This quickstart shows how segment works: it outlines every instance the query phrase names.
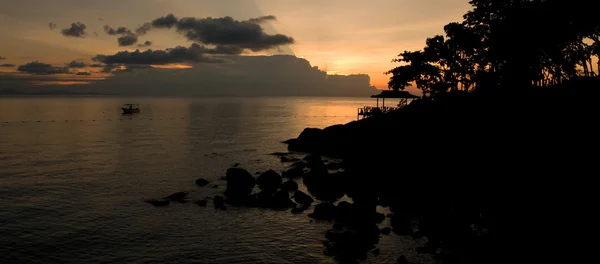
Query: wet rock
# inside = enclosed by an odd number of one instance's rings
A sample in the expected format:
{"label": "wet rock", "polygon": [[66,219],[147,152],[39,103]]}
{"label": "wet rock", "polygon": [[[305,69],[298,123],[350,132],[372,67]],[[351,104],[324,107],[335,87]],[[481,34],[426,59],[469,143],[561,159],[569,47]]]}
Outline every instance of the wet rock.
{"label": "wet rock", "polygon": [[213,188],[218,188],[219,186],[220,185],[216,185],[216,184],[211,187]]}
{"label": "wet rock", "polygon": [[268,191],[275,191],[279,188],[282,183],[282,179],[280,175],[276,172],[272,170],[268,170],[260,175],[257,179],[256,182],[259,187],[263,190]]}
{"label": "wet rock", "polygon": [[289,154],[290,153],[280,152],[273,152],[275,153],[271,153],[271,155],[278,156],[285,156]]}
{"label": "wet rock", "polygon": [[295,181],[291,180],[288,180],[282,184],[281,189],[291,192],[292,191],[294,191],[298,190],[298,185]]}
{"label": "wet rock", "polygon": [[331,202],[335,202],[344,195],[345,191],[344,189],[346,185],[344,181],[343,173],[341,172],[330,174],[323,164],[324,166],[314,167],[303,177],[303,183],[307,186],[307,190],[317,199],[323,201]]}
{"label": "wet rock", "polygon": [[204,207],[208,206],[207,205],[207,201],[205,200],[197,200],[199,201],[195,201],[194,203],[199,206]]}
{"label": "wet rock", "polygon": [[226,174],[227,184],[227,188],[224,194],[228,197],[228,202],[233,205],[239,204],[243,204],[254,187],[255,183],[255,178],[247,171],[243,169],[239,168],[229,168]]}
{"label": "wet rock", "polygon": [[403,255],[397,258],[397,262],[395,263],[400,264],[409,264],[409,263],[405,256]]}
{"label": "wet rock", "polygon": [[381,230],[381,234],[385,235],[389,235],[391,233],[392,229],[390,227],[386,227],[382,229]]}
{"label": "wet rock", "polygon": [[201,186],[199,187],[203,187],[209,184],[209,181],[205,180],[207,179],[201,178],[199,179],[198,179],[195,181],[196,185]]}
{"label": "wet rock", "polygon": [[213,204],[215,209],[222,209],[224,208],[225,200],[222,196],[218,196],[218,195],[213,198]]}
{"label": "wet rock", "polygon": [[283,156],[281,156],[280,159],[280,161],[285,163],[286,162],[294,162],[299,160],[299,159],[291,157]]}
{"label": "wet rock", "polygon": [[378,247],[376,250],[375,248],[372,252],[373,255],[375,256],[379,256],[380,252],[380,250]]}
{"label": "wet rock", "polygon": [[380,223],[384,221],[385,219],[385,215],[381,213],[375,212],[373,215],[373,221],[376,223]]}
{"label": "wet rock", "polygon": [[161,199],[154,199],[146,200],[146,202],[153,205],[154,206],[165,206],[170,204],[170,200],[165,198]]}
{"label": "wet rock", "polygon": [[308,195],[301,191],[296,191],[293,196],[294,200],[299,204],[306,206],[308,206],[314,202],[314,199]]}
{"label": "wet rock", "polygon": [[303,161],[296,161],[298,162],[294,162],[290,167],[291,168],[298,167],[302,169],[303,169],[307,166],[306,165]]}
{"label": "wet rock", "polygon": [[329,221],[333,220],[336,215],[336,206],[331,203],[326,202],[316,205],[314,211],[308,215],[310,217],[319,220],[325,220]]}
{"label": "wet rock", "polygon": [[314,154],[309,154],[303,158],[304,161],[311,162],[322,162],[322,159],[320,155]]}
{"label": "wet rock", "polygon": [[274,198],[273,208],[292,208],[296,207],[296,203],[295,203],[291,200],[289,196],[289,192],[282,190],[280,190],[275,193]]}
{"label": "wet rock", "polygon": [[306,209],[302,207],[298,207],[300,208],[293,208],[291,211],[292,214],[299,214],[303,213]]}
{"label": "wet rock", "polygon": [[337,170],[341,169],[341,164],[336,162],[331,162],[327,164],[326,167],[329,170]]}
{"label": "wet rock", "polygon": [[185,200],[185,196],[186,197],[188,193],[184,192],[177,192],[165,197],[170,200],[179,202],[184,203],[182,202],[187,202],[187,200]]}
{"label": "wet rock", "polygon": [[303,169],[299,167],[293,167],[283,172],[282,175],[283,177],[291,179],[299,178],[303,177],[304,173]]}

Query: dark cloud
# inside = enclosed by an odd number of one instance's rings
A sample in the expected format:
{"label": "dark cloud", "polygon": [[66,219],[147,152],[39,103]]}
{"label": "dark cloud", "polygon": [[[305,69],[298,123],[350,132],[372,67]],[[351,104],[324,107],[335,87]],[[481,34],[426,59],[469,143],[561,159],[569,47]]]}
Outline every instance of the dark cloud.
{"label": "dark cloud", "polygon": [[93,64],[89,65],[89,67],[96,68],[106,67],[104,66],[106,65],[100,64]]}
{"label": "dark cloud", "polygon": [[92,74],[89,72],[79,72],[75,75],[79,75],[88,76]]}
{"label": "dark cloud", "polygon": [[272,15],[267,15],[269,16],[263,16],[256,18],[252,18],[248,20],[248,22],[257,23],[261,23],[270,21],[274,21],[278,19],[276,17]]}
{"label": "dark cloud", "polygon": [[51,22],[50,21],[48,25],[50,30],[52,30],[56,28],[57,26],[57,24]]}
{"label": "dark cloud", "polygon": [[85,63],[80,61],[76,61],[74,60],[67,64],[67,67],[72,68],[82,68],[86,67],[86,64]]}
{"label": "dark cloud", "polygon": [[104,25],[104,31],[109,35],[116,35],[129,34],[133,34],[128,28],[124,27],[113,28],[108,25]]}
{"label": "dark cloud", "polygon": [[114,70],[119,67],[119,65],[107,64],[103,66],[101,67],[103,67],[102,71],[99,72],[103,73],[110,73]]}
{"label": "dark cloud", "polygon": [[150,49],[143,52],[137,50],[133,52],[126,51],[122,51],[112,55],[98,55],[92,58],[92,60],[108,64],[163,64],[189,62],[224,62],[224,60],[206,55],[210,55],[219,54],[219,51],[194,43],[188,48],[180,46],[165,50],[152,50]]}
{"label": "dark cloud", "polygon": [[145,34],[152,29],[152,24],[150,23],[144,23],[144,24],[139,26],[135,31],[136,34],[139,35],[143,35]]}
{"label": "dark cloud", "polygon": [[161,17],[156,19],[151,22],[152,27],[157,28],[171,28],[177,24],[178,23],[178,19],[172,14],[168,14],[167,16]]}
{"label": "dark cloud", "polygon": [[64,36],[71,37],[76,37],[81,38],[85,37],[86,33],[85,31],[87,27],[86,26],[86,25],[79,22],[75,22],[77,23],[72,23],[70,28],[62,29],[61,32]]}
{"label": "dark cloud", "polygon": [[14,67],[17,65],[11,64],[0,64],[0,67],[4,67],[11,68],[9,67]]}
{"label": "dark cloud", "polygon": [[138,44],[138,47],[148,47],[152,45],[152,42],[150,41],[146,41],[142,44]]}
{"label": "dark cloud", "polygon": [[124,34],[117,39],[119,44],[119,46],[130,46],[136,44],[138,40],[137,36],[133,34]]}
{"label": "dark cloud", "polygon": [[186,17],[179,19],[171,13],[166,16],[158,18],[149,23],[145,23],[135,31],[139,34],[145,34],[152,28],[174,28],[189,40],[200,43],[218,46],[222,46],[235,47],[242,50],[247,49],[254,51],[260,51],[294,43],[294,39],[288,36],[280,34],[269,35],[265,32],[260,23],[273,20],[277,20],[275,16],[264,16],[243,21],[234,20],[232,17],[213,18],[209,17],[203,18]]}
{"label": "dark cloud", "polygon": [[8,58],[1,56],[0,55],[0,60],[5,60]]}
{"label": "dark cloud", "polygon": [[16,69],[19,71],[32,74],[67,74],[71,73],[68,67],[58,67],[48,64],[37,61],[35,61],[22,65],[21,65]]}

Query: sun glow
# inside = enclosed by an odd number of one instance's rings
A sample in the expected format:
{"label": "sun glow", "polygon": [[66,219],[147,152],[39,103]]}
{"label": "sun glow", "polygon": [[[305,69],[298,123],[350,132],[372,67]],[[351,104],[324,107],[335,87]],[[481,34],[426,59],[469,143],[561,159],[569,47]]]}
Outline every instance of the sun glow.
{"label": "sun glow", "polygon": [[152,65],[150,66],[154,68],[165,69],[187,69],[194,68],[190,65],[184,64],[167,64],[165,65]]}

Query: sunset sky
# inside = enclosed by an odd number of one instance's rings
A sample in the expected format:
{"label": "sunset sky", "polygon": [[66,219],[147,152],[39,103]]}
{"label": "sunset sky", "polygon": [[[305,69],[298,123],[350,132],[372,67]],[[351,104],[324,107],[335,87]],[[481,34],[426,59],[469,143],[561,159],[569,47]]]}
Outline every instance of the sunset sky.
{"label": "sunset sky", "polygon": [[[277,20],[269,20],[260,23],[267,35],[281,34],[294,39],[293,44],[285,44],[272,48],[253,51],[246,49],[241,55],[274,54],[290,54],[308,60],[311,65],[331,74],[369,74],[372,85],[380,89],[386,89],[389,76],[382,74],[395,66],[390,61],[402,51],[422,48],[426,38],[443,33],[442,27],[449,22],[458,21],[469,8],[467,0],[314,0],[293,1],[271,0],[101,0],[54,0],[50,1],[28,0],[14,1],[1,1],[0,6],[0,30],[2,37],[0,44],[1,72],[13,72],[19,66],[34,61],[61,66],[75,60],[88,64],[96,63],[90,59],[97,55],[113,55],[120,51],[141,49],[163,50],[179,46],[188,47],[195,42],[174,30],[151,30],[146,34],[136,36],[137,42],[130,46],[120,46],[117,40],[120,34],[110,35],[104,28],[105,24],[115,30],[122,26],[132,31],[144,24],[171,13],[178,18],[191,17],[199,19],[209,17],[215,18],[229,16],[238,21],[265,16],[275,16]],[[65,30],[71,28],[71,24],[78,22],[85,25],[84,35],[64,35]],[[103,78],[111,74],[91,71],[92,75],[76,75],[83,80]],[[90,68],[73,72],[90,72]],[[145,41],[150,41],[152,45],[144,46]]]}

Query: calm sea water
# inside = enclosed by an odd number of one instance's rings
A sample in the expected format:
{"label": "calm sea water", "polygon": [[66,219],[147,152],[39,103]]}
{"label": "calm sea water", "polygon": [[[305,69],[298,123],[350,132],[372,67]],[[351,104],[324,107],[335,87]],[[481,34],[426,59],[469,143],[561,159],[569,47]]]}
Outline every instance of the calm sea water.
{"label": "calm sea water", "polygon": [[[357,107],[375,103],[361,98],[136,98],[78,97],[3,97],[0,103],[0,263],[315,263],[332,263],[331,259],[323,254],[323,233],[332,226],[326,222],[312,221],[304,214],[294,215],[287,211],[240,208],[216,211],[210,206],[203,208],[192,203],[178,204],[157,208],[145,203],[145,199],[163,197],[178,191],[187,191],[192,201],[223,193],[225,182],[218,180],[232,164],[238,163],[252,173],[269,169],[282,170],[286,166],[269,153],[287,151],[281,141],[295,137],[306,127],[324,127],[356,120]],[[391,234],[380,239],[381,256],[369,258],[365,263],[394,263],[397,256],[405,254],[417,262],[425,261],[411,250],[414,242]],[[141,114],[122,116],[119,108],[122,103],[140,103]],[[199,188],[193,182],[202,176],[212,182],[209,187]],[[381,226],[389,226],[388,219]]]}

